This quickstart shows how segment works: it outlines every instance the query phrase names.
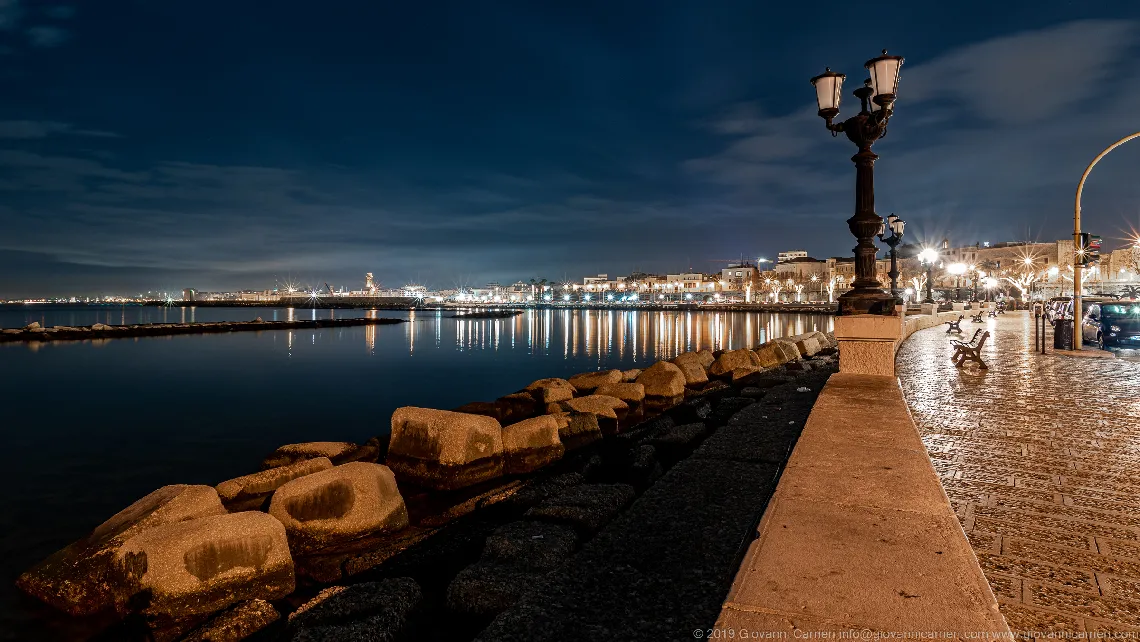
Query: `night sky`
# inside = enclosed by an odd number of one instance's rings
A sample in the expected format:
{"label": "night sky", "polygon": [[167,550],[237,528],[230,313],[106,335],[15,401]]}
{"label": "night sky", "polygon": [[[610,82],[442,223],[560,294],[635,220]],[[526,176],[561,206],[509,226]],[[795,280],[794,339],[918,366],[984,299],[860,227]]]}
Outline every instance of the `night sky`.
{"label": "night sky", "polygon": [[[854,144],[825,132],[808,80],[827,65],[848,75],[843,117],[850,116],[865,62],[884,48],[906,57],[890,134],[877,145],[877,210],[906,218],[911,241],[1055,240],[1071,233],[1073,191],[1084,167],[1105,145],[1140,128],[1140,3],[1123,0],[856,3],[697,1],[470,2],[126,0],[0,0],[0,297],[268,287],[285,280],[360,288],[367,270],[388,287],[415,281],[439,288],[536,278],[575,280],[588,274],[720,269],[722,258],[773,256],[784,249],[807,249],[814,257],[850,256],[854,241],[843,222],[853,212]],[[1112,244],[1140,225],[1139,140],[1109,155],[1086,185],[1085,228]]]}

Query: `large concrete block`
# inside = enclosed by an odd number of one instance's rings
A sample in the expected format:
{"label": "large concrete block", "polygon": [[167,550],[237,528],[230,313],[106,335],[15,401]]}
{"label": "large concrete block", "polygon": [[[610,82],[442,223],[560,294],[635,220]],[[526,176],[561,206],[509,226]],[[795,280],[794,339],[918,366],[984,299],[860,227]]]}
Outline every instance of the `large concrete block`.
{"label": "large concrete block", "polygon": [[814,336],[807,336],[798,339],[795,343],[801,357],[811,357],[818,353],[822,347]]}
{"label": "large concrete block", "polygon": [[340,464],[355,461],[374,461],[378,454],[378,441],[374,439],[363,445],[359,445],[351,442],[309,442],[283,445],[262,461],[262,469],[268,469],[292,464],[301,461],[323,457],[327,458],[334,464]]}
{"label": "large concrete block", "polygon": [[284,526],[272,516],[257,511],[249,511],[202,518],[160,526],[143,532],[127,540],[115,555],[116,564],[130,590],[131,598],[116,604],[121,613],[137,610],[147,614],[180,617],[215,612],[237,602],[254,599],[275,600],[291,593],[295,585],[293,566]]}
{"label": "large concrete block", "polygon": [[637,404],[643,401],[645,397],[645,389],[643,385],[638,383],[616,383],[604,385],[598,388],[594,394],[617,398],[628,404]]}
{"label": "large concrete block", "polygon": [[593,414],[601,418],[618,419],[617,411],[623,411],[628,409],[628,404],[618,398],[602,395],[594,394],[569,400],[561,403],[565,410]]}
{"label": "large concrete block", "polygon": [[760,368],[760,363],[756,356],[751,350],[743,349],[725,351],[719,356],[709,369],[709,374],[718,377],[724,377],[729,375],[735,370],[742,368]]}
{"label": "large concrete block", "polygon": [[637,379],[637,383],[644,385],[646,396],[670,399],[683,396],[685,390],[686,380],[684,373],[675,365],[667,361],[659,361],[649,368],[644,370]]}
{"label": "large concrete block", "polygon": [[386,464],[400,477],[421,485],[442,490],[460,488],[501,476],[503,472],[503,453],[502,430],[499,422],[490,417],[414,407],[402,407],[395,411],[391,420],[391,439]]}
{"label": "large concrete block", "polygon": [[587,413],[582,413],[571,412],[552,415],[558,423],[559,438],[567,451],[576,449],[594,442],[603,437],[597,415]]}
{"label": "large concrete block", "polygon": [[700,363],[706,370],[712,366],[716,359],[710,349],[703,349],[697,352],[698,359]]}
{"label": "large concrete block", "polygon": [[115,555],[125,541],[145,531],[167,524],[226,513],[215,489],[202,485],[169,485],[158,489],[135,502],[106,521],[86,537],[55,553],[20,576],[16,585],[23,591],[59,609],[75,615],[92,614],[111,607],[117,600],[124,598],[127,590],[114,566]]}
{"label": "large concrete block", "polygon": [[754,352],[758,362],[762,368],[773,368],[785,363],[784,354],[777,346],[769,342],[757,348]]}
{"label": "large concrete block", "polygon": [[575,389],[579,393],[590,394],[600,386],[611,383],[618,383],[622,381],[622,372],[619,370],[607,370],[605,371],[581,373],[570,378],[569,382]]}
{"label": "large concrete block", "polygon": [[800,351],[793,342],[782,339],[776,339],[771,342],[782,354],[782,362],[795,361],[801,357]]}
{"label": "large concrete block", "polygon": [[334,467],[326,456],[312,459],[302,460],[295,463],[266,470],[222,482],[215,487],[222,502],[232,512],[259,509],[273,492],[291,480],[310,474]]}
{"label": "large concrete block", "polygon": [[504,449],[504,469],[507,474],[520,474],[534,471],[558,460],[563,456],[565,449],[559,437],[559,422],[553,415],[544,415],[503,427],[502,434]]}
{"label": "large concrete block", "polygon": [[575,389],[567,380],[559,378],[547,378],[535,381],[528,385],[525,390],[530,391],[537,401],[543,404],[547,404],[567,400],[573,397],[575,393]]}
{"label": "large concrete block", "polygon": [[335,467],[292,480],[280,487],[274,494],[268,512],[284,524],[293,554],[304,555],[334,549],[377,534],[399,530],[407,526],[408,516],[404,501],[397,487],[394,474],[387,466],[362,462],[355,462]]}
{"label": "large concrete block", "polygon": [[702,365],[700,356],[695,352],[687,352],[679,355],[671,361],[673,364],[680,368],[685,377],[687,385],[694,385],[706,383],[708,380],[708,374],[704,365]]}

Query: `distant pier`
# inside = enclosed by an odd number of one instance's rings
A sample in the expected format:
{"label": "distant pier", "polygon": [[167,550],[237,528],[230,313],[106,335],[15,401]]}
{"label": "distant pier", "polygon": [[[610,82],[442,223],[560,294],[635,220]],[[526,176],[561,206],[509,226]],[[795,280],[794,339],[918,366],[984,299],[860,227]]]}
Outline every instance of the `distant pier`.
{"label": "distant pier", "polygon": [[0,330],[0,343],[65,341],[163,336],[194,334],[225,333],[247,331],[296,330],[404,323],[405,319],[385,318],[359,318],[285,321],[264,321],[259,319],[253,321],[229,322],[132,324],[128,325],[110,325],[98,323],[91,326],[63,326],[41,327],[39,323],[33,323],[23,328]]}

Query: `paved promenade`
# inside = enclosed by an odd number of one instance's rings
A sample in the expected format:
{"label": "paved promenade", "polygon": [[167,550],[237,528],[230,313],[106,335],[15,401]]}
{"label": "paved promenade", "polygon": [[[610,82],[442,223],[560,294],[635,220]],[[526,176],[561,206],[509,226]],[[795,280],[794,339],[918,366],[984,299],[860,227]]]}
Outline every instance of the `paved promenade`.
{"label": "paved promenade", "polygon": [[[990,370],[954,368],[945,326],[918,332],[898,351],[897,368],[906,399],[936,469],[1012,631],[1140,631],[1140,363],[1118,359],[1076,358],[1051,354],[1033,354],[1033,323],[1026,312],[1014,312],[983,324],[993,335],[982,352]],[[962,326],[968,338],[979,325],[965,321]]]}

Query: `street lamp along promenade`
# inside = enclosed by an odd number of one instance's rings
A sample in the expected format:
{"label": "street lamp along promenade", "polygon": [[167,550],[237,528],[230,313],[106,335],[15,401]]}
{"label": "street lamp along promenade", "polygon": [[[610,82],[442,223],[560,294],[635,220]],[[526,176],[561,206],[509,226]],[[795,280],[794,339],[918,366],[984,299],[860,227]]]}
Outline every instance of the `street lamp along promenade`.
{"label": "street lamp along promenade", "polygon": [[[880,240],[888,245],[890,249],[891,266],[888,275],[891,281],[891,295],[898,298],[898,285],[897,280],[900,273],[897,266],[896,246],[901,242],[904,233],[905,221],[892,212],[881,224],[877,235]],[[884,236],[888,229],[892,232],[890,236]]]}
{"label": "street lamp along promenade", "polygon": [[924,303],[930,304],[934,303],[932,292],[932,269],[934,262],[938,260],[939,255],[936,249],[930,248],[926,248],[919,253],[918,257],[921,263],[926,266],[926,295]]}
{"label": "street lamp along promenade", "polygon": [[838,116],[844,74],[834,72],[827,68],[824,73],[810,79],[815,88],[819,116],[825,119],[826,127],[834,136],[842,131],[859,149],[852,159],[856,166],[856,213],[846,222],[858,242],[855,248],[855,277],[851,289],[839,298],[839,315],[868,314],[895,315],[895,295],[883,291],[877,279],[875,267],[877,250],[872,240],[883,224],[874,207],[873,165],[878,156],[871,151],[872,144],[885,135],[896,97],[902,57],[888,55],[885,49],[882,55],[866,62],[864,66],[870,74],[864,85],[852,92],[861,102],[860,112],[844,121],[835,124],[834,119]]}

